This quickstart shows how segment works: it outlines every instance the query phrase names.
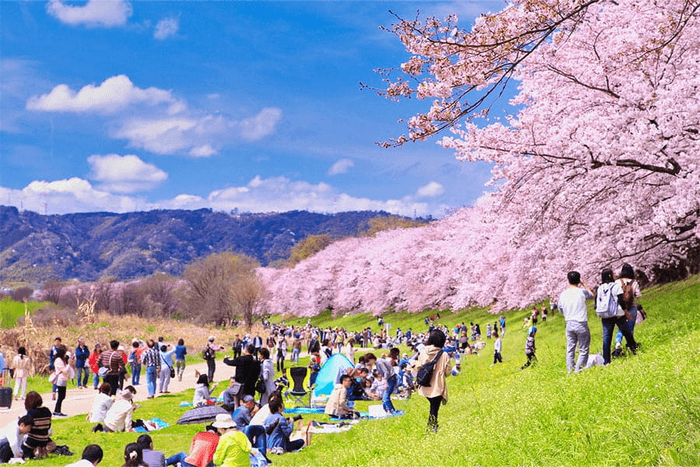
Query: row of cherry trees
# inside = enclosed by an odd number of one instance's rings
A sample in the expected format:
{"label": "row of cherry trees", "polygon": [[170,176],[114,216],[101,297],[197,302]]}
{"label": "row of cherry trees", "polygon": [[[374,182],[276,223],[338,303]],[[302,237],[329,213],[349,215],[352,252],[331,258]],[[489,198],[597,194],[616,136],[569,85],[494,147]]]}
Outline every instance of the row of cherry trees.
{"label": "row of cherry trees", "polygon": [[[290,270],[260,270],[268,291],[264,306],[271,311],[309,315],[326,308],[379,312],[389,308],[415,310],[433,307],[497,304],[497,308],[520,306],[559,293],[567,270],[578,269],[594,284],[601,268],[629,262],[652,278],[662,268],[678,268],[697,273],[700,259],[700,0],[515,0],[499,13],[480,17],[471,29],[460,28],[457,18],[398,21],[391,30],[413,56],[397,70],[383,72],[388,86],[381,94],[393,99],[415,98],[428,100],[427,110],[407,120],[409,133],[384,144],[390,146],[436,137],[461,160],[492,162],[494,195],[483,203],[427,227],[378,233],[373,239],[348,239],[334,244]],[[513,113],[503,120],[490,115],[494,102],[517,81],[520,90],[511,101]]]}

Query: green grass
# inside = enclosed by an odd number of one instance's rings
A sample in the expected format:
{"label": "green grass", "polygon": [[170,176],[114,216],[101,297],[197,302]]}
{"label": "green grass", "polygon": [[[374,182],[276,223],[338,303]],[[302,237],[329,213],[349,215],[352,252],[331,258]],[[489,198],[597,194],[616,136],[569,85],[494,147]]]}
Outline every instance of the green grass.
{"label": "green grass", "polygon": [[[526,311],[507,312],[508,327],[503,350],[504,363],[491,368],[492,340],[479,355],[464,356],[461,375],[448,378],[449,403],[440,410],[440,432],[432,435],[425,432],[428,409],[427,401],[417,394],[407,401],[395,401],[396,408],[407,411],[404,416],[388,419],[362,422],[346,433],[314,436],[312,445],[298,453],[274,457],[274,466],[383,466],[391,465],[470,466],[700,466],[700,330],[700,276],[644,291],[642,302],[650,317],[636,328],[635,335],[644,345],[638,355],[616,359],[609,367],[597,367],[578,374],[566,374],[564,320],[559,314],[538,326],[537,346],[538,364],[521,372],[525,335],[522,324]],[[54,439],[60,444],[68,444],[78,455],[86,444],[97,442],[106,450],[106,466],[121,466],[124,445],[136,439],[136,434],[93,434],[83,416],[54,422]],[[173,424],[186,409],[177,407],[180,400],[191,400],[192,392],[161,397],[143,404],[137,412],[139,418],[159,417]],[[192,437],[202,426],[174,426],[152,434],[156,448],[168,455],[188,448]],[[318,325],[346,326],[357,330],[369,324],[376,330],[376,319],[366,315],[332,319],[329,313],[311,320]],[[450,326],[462,321],[477,321],[485,331],[485,323],[494,319],[483,310],[467,310],[456,313],[441,312],[441,322]],[[424,313],[413,315],[398,313],[383,316],[392,326],[422,331]],[[601,351],[601,325],[591,308],[589,315],[592,338],[591,352]],[[52,457],[35,465],[66,465],[68,459]]]}
{"label": "green grass", "polygon": [[[8,297],[0,300],[0,328],[5,329],[11,329],[17,326],[18,320],[19,318],[24,316],[25,312],[25,303],[17,302]],[[27,302],[27,308],[32,315],[36,309],[46,305],[46,303],[40,302]]]}

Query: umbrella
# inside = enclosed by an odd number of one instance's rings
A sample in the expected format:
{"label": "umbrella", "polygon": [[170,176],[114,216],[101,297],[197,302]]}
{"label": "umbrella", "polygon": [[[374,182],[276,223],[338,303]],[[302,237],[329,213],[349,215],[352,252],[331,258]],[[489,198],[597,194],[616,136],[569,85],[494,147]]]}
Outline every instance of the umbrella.
{"label": "umbrella", "polygon": [[184,425],[206,423],[215,421],[217,414],[229,414],[231,413],[220,406],[201,406],[189,410],[183,414],[177,422],[178,425]]}

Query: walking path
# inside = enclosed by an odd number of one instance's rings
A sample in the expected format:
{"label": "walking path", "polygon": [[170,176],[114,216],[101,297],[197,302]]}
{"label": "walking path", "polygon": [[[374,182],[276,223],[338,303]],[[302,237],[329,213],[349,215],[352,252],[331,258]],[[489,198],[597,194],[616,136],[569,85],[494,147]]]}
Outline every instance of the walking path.
{"label": "walking path", "polygon": [[[88,414],[91,410],[94,397],[97,393],[92,387],[92,373],[89,379],[88,389],[78,389],[69,385],[65,399],[62,405],[62,412],[69,416]],[[195,387],[196,383],[195,370],[207,374],[207,363],[203,361],[200,363],[188,365],[185,369],[182,381],[178,381],[177,377],[170,380],[169,389],[170,393],[178,393]],[[4,408],[0,409],[0,428],[4,427],[26,413],[23,400],[12,400],[12,406],[9,410]],[[214,381],[226,380],[230,375],[234,373],[235,369],[224,364],[221,359],[217,359],[216,371]],[[143,401],[148,396],[145,377],[145,370],[142,369],[140,383],[136,388],[138,393],[134,396],[134,401]],[[52,393],[42,394],[44,406],[53,411],[55,403],[52,399]],[[228,383],[226,381],[218,386],[222,391]],[[129,374],[124,386],[131,383],[131,378]],[[11,387],[14,387],[14,380]]]}

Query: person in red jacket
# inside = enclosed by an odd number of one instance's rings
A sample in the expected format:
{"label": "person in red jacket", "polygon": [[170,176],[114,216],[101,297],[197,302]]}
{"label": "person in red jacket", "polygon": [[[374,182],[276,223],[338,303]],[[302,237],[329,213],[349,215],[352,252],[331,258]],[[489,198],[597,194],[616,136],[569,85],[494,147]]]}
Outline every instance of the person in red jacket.
{"label": "person in red jacket", "polygon": [[94,351],[90,355],[88,360],[88,364],[90,369],[93,374],[93,385],[95,390],[98,390],[99,382],[99,378],[98,374],[99,368],[99,361],[102,350],[101,346],[99,343],[95,345]]}

